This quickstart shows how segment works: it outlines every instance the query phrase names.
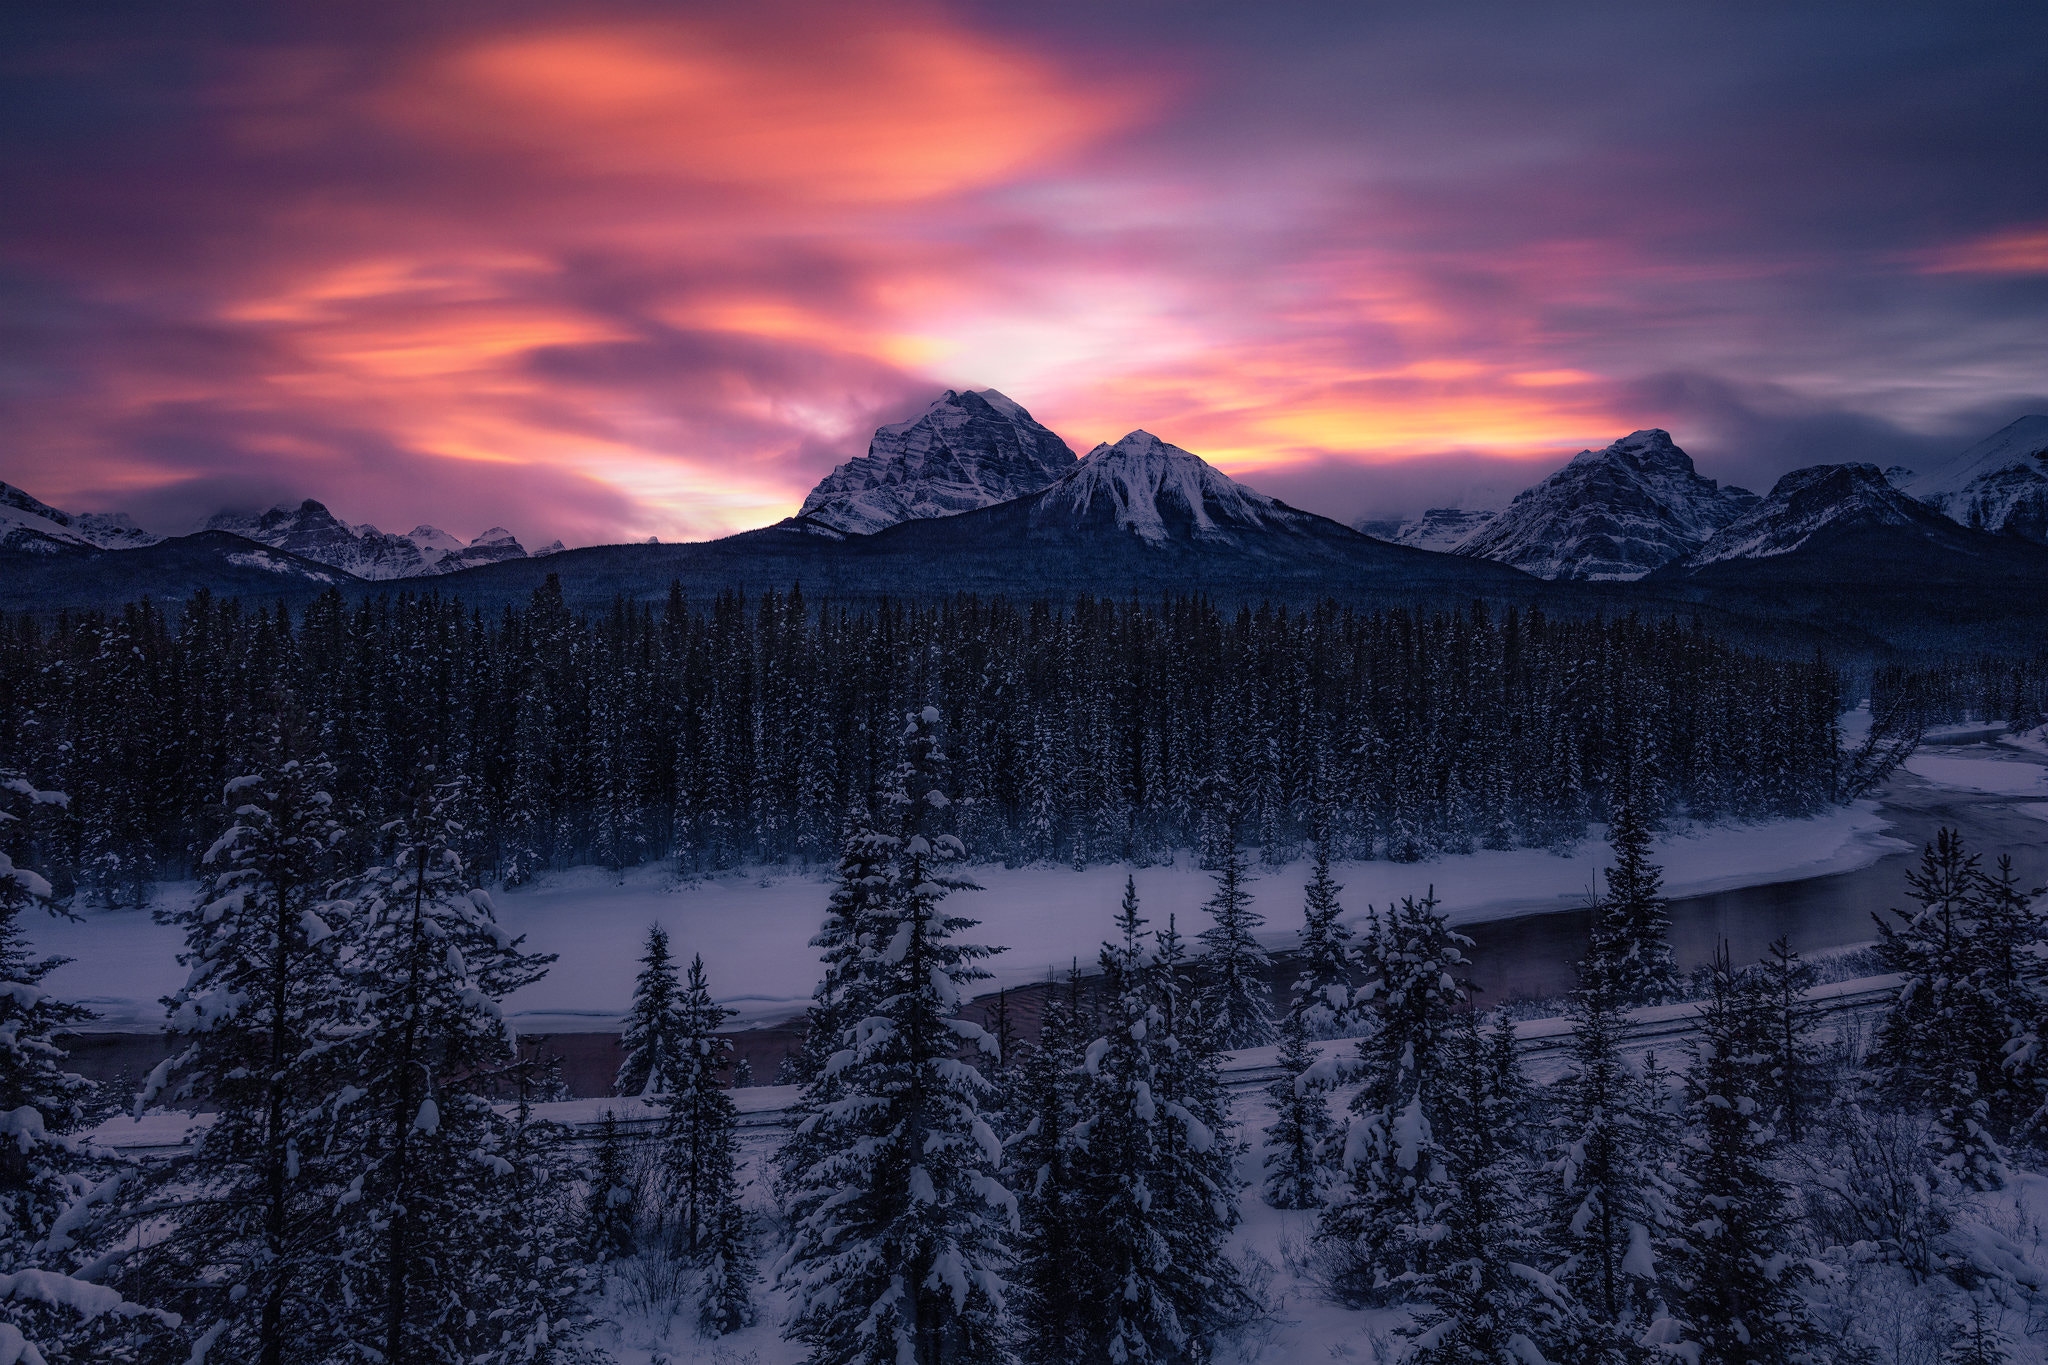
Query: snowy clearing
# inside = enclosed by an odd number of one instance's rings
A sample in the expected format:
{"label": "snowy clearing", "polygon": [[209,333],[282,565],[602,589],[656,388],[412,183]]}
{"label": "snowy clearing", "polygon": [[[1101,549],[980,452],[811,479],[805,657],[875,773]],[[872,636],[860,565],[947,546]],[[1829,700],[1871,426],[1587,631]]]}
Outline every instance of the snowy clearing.
{"label": "snowy clearing", "polygon": [[[546,978],[508,999],[511,1016],[527,1031],[609,1031],[625,1007],[647,925],[664,923],[680,955],[703,954],[716,994],[746,1025],[780,1021],[803,1007],[817,978],[817,959],[809,944],[822,916],[830,884],[823,874],[755,873],[677,884],[665,868],[646,867],[620,875],[592,867],[545,876],[531,886],[493,892],[501,923],[559,959]],[[1135,876],[1145,915],[1160,926],[1172,912],[1185,935],[1209,928],[1210,876],[1189,859],[1168,867],[976,867],[984,891],[960,895],[961,909],[983,921],[971,937],[1008,948],[991,963],[998,986],[1035,982],[1079,959],[1092,964],[1128,875]],[[1669,833],[1655,845],[1669,895],[1686,896],[1854,870],[1902,848],[1872,800],[1803,820],[1698,827]],[[1571,908],[1584,902],[1611,856],[1597,830],[1568,857],[1540,850],[1474,853],[1418,864],[1367,862],[1339,864],[1349,918],[1434,885],[1452,923],[1470,923]],[[55,921],[33,928],[37,949],[77,959],[49,977],[50,990],[99,1011],[101,1030],[154,1029],[163,1018],[158,1000],[182,984],[178,935],[139,910],[86,911],[80,923]],[[1301,924],[1306,861],[1260,872],[1252,887],[1268,947],[1292,947]],[[191,882],[162,886],[157,902],[175,905],[195,893]]]}

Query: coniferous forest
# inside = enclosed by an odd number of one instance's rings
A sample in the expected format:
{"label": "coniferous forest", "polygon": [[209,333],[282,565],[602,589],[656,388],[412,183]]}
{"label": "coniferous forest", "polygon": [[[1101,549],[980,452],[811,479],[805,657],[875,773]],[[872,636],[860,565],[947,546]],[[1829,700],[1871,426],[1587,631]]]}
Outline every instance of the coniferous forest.
{"label": "coniferous forest", "polygon": [[334,763],[333,797],[358,829],[375,829],[406,809],[424,768],[463,782],[462,853],[470,866],[515,885],[544,870],[588,862],[619,868],[672,857],[686,874],[762,862],[830,863],[848,807],[868,800],[893,762],[894,720],[906,707],[937,706],[947,726],[961,836],[979,861],[1143,864],[1215,845],[1224,826],[1269,862],[1297,855],[1321,809],[1338,856],[1410,861],[1478,848],[1569,845],[1606,816],[1623,783],[1649,814],[1748,818],[1808,814],[1846,793],[1835,724],[1844,682],[1827,663],[1748,655],[1679,620],[1567,619],[1481,606],[1446,614],[1264,607],[1225,611],[1203,600],[1053,604],[974,599],[851,610],[786,595],[619,605],[594,620],[571,614],[552,581],[524,609],[485,619],[453,600],[397,594],[352,604],[330,594],[296,616],[199,595],[173,609],[140,602],[119,614],[0,621],[0,760],[70,797],[7,834],[10,851],[104,904],[139,904],[153,879],[189,877],[223,828],[218,788],[278,745]]}

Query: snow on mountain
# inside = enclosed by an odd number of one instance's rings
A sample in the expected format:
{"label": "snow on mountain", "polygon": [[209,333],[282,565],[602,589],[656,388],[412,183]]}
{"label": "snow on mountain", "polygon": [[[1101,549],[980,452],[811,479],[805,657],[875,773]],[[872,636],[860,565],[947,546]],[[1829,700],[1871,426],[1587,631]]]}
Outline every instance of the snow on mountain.
{"label": "snow on mountain", "polygon": [[1904,491],[1962,524],[1978,529],[2015,535],[2039,543],[2048,543],[2048,415],[2026,415],[1963,452],[1947,466],[1905,481]]}
{"label": "snow on mountain", "polygon": [[1913,527],[1931,519],[1928,511],[1892,485],[1875,464],[1856,463],[1814,466],[1794,471],[1780,478],[1768,495],[1718,532],[1684,562],[1687,568],[1731,560],[1768,558],[1796,551],[1823,530],[1874,527]]}
{"label": "snow on mountain", "polygon": [[370,524],[351,525],[342,522],[320,503],[309,498],[295,507],[279,505],[260,513],[226,510],[207,520],[206,529],[224,531],[334,567],[364,579],[385,580],[441,574],[479,565],[526,557],[526,552],[509,530],[493,527],[468,544],[431,525],[421,524],[408,535],[387,534]]}
{"label": "snow on mountain", "polygon": [[948,390],[923,414],[912,420],[878,428],[865,457],[840,464],[809,493],[799,514],[843,532],[869,534],[904,521],[954,515],[1037,492],[1074,467],[1075,455],[1059,437],[1035,421],[1025,409],[994,389],[964,392]]}
{"label": "snow on mountain", "polygon": [[1493,520],[1497,513],[1491,510],[1452,508],[1430,508],[1418,518],[1374,520],[1355,523],[1355,530],[1397,544],[1438,552],[1455,552],[1461,544]]}
{"label": "snow on mountain", "polygon": [[33,553],[60,553],[77,550],[138,548],[157,543],[161,538],[140,529],[126,513],[70,514],[45,503],[17,487],[0,482],[0,550]]}
{"label": "snow on mountain", "polygon": [[1755,494],[1698,476],[1690,459],[1662,429],[1638,430],[1599,451],[1582,451],[1564,468],[1516,496],[1510,505],[1460,541],[1456,553],[1504,562],[1546,579],[1632,580],[1697,549],[1756,502]]}
{"label": "snow on mountain", "polygon": [[1236,532],[1289,530],[1302,514],[1229,478],[1193,454],[1138,429],[1113,444],[1100,444],[1034,501],[1034,521],[1069,520],[1078,523],[1108,519],[1148,543],[1159,544],[1177,538],[1216,542],[1234,542]]}

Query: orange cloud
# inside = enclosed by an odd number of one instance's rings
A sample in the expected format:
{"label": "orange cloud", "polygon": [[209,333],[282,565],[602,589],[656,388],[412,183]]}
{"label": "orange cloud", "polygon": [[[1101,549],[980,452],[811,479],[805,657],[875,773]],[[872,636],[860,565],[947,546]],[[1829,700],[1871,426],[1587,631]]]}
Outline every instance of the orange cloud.
{"label": "orange cloud", "polygon": [[1922,271],[1927,273],[2036,274],[2048,273],[2048,227],[2034,227],[2008,231],[1940,250],[1923,258]]}
{"label": "orange cloud", "polygon": [[923,200],[989,185],[1064,154],[1135,117],[1149,100],[1137,84],[1091,87],[1025,52],[916,15],[877,21],[826,11],[789,14],[780,26],[751,10],[745,23],[692,20],[655,25],[575,27],[488,37],[425,62],[381,102],[384,114],[407,130],[476,147],[544,158],[556,173],[660,180],[744,190],[811,204],[864,205]]}

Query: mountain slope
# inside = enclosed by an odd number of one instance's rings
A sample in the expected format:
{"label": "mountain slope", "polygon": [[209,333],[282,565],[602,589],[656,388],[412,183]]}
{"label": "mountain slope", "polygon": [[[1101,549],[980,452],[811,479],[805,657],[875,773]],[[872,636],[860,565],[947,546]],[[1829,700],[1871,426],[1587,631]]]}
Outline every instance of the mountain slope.
{"label": "mountain slope", "polygon": [[1059,437],[1035,421],[1026,410],[994,389],[974,392],[946,391],[925,413],[910,421],[879,427],[865,457],[836,466],[807,496],[798,515],[844,533],[869,534],[906,521],[951,515],[1034,493],[1074,467],[1074,453]]}
{"label": "mountain slope", "polygon": [[68,553],[25,555],[10,561],[0,577],[0,610],[45,611],[58,608],[112,610],[147,597],[171,605],[201,590],[255,604],[281,599],[299,604],[335,587],[346,590],[365,586],[360,579],[318,562],[221,531],[203,531],[193,535],[164,539],[135,549],[90,549]]}
{"label": "mountain slope", "polygon": [[1448,507],[1428,509],[1418,518],[1365,521],[1354,523],[1355,529],[1383,540],[1416,548],[1446,553],[1453,552],[1498,515],[1497,511]]}
{"label": "mountain slope", "polygon": [[1698,476],[1689,457],[1660,429],[1638,430],[1599,451],[1582,451],[1564,468],[1516,496],[1510,505],[1456,545],[1457,553],[1507,563],[1547,579],[1630,580],[1692,552],[1756,501],[1754,494]]}
{"label": "mountain slope", "polygon": [[2036,543],[2048,544],[2048,414],[2024,416],[1962,453],[1946,467],[1906,480],[1905,491],[1964,525],[1983,530],[2018,536]]}
{"label": "mountain slope", "polygon": [[19,488],[0,481],[0,551],[41,554],[63,554],[89,550],[137,548],[156,543],[160,538],[140,529],[125,513],[70,514],[45,503]]}

